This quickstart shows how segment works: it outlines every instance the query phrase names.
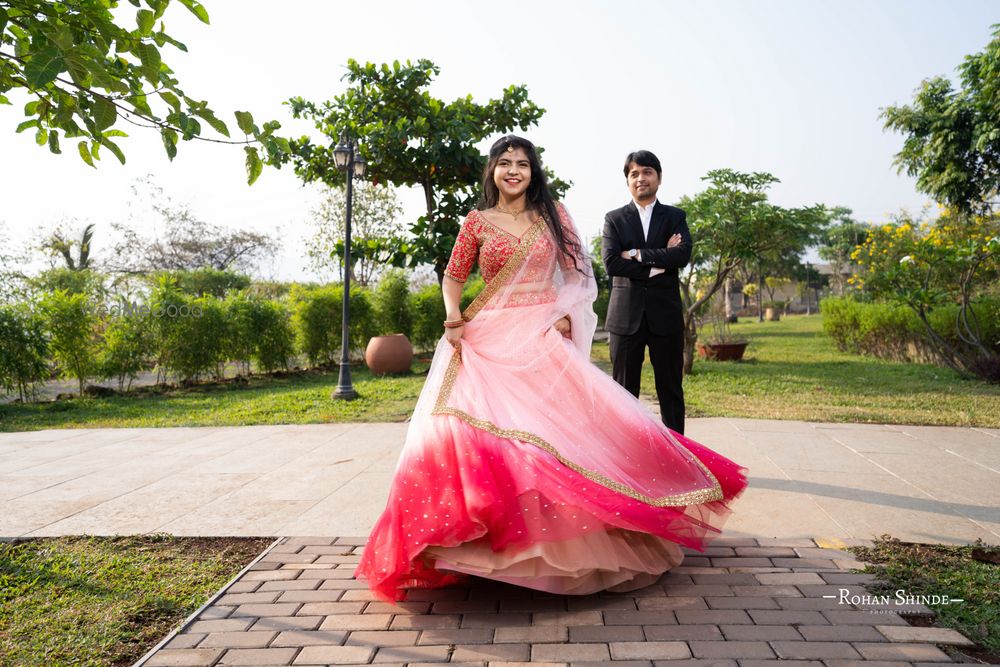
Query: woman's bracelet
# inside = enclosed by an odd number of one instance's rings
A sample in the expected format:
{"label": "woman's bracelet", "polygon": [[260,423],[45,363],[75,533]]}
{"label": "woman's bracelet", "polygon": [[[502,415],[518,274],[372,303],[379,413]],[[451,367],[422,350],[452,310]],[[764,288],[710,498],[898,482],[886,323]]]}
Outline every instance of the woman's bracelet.
{"label": "woman's bracelet", "polygon": [[466,320],[462,319],[455,320],[444,320],[443,324],[445,328],[456,328],[464,326]]}

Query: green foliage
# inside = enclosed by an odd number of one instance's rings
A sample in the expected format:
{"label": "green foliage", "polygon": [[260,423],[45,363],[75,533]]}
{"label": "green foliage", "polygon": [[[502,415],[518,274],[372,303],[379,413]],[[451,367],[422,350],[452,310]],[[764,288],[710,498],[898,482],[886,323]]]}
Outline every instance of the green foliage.
{"label": "green foliage", "polygon": [[102,378],[113,379],[117,381],[119,391],[124,391],[130,388],[132,382],[149,364],[153,356],[154,346],[153,331],[149,317],[134,313],[120,313],[109,317],[106,322],[100,352],[98,375]]}
{"label": "green foliage", "polygon": [[[362,64],[352,59],[347,63],[348,90],[331,100],[320,104],[296,97],[289,100],[294,118],[312,120],[325,139],[315,143],[307,137],[290,141],[291,156],[278,155],[277,165],[291,160],[298,176],[305,182],[320,181],[332,186],[342,183],[345,176],[335,168],[331,150],[344,132],[361,140],[360,152],[369,164],[367,176],[375,183],[422,187],[427,211],[411,227],[414,242],[399,246],[394,265],[404,261],[410,266],[426,262],[434,266],[440,281],[449,258],[463,216],[473,208],[485,162],[476,145],[495,134],[535,126],[545,111],[529,100],[527,88],[522,85],[505,87],[500,97],[481,105],[474,102],[471,95],[447,103],[430,95],[428,87],[441,70],[431,60],[377,65],[370,63]],[[559,199],[569,184],[552,178],[553,191]]]}
{"label": "green foliage", "polygon": [[464,284],[460,302],[460,308],[464,311],[472,302],[485,286],[485,281],[480,275],[476,274],[468,278]]}
{"label": "green foliage", "polygon": [[446,311],[440,286],[436,284],[427,286],[418,291],[410,294],[411,311],[413,315],[413,331],[411,341],[416,350],[433,350],[443,334],[443,322],[446,318]]}
{"label": "green foliage", "polygon": [[105,294],[105,275],[91,269],[75,270],[64,267],[56,267],[41,272],[28,280],[29,286],[36,292],[40,294],[52,293],[60,290],[73,294],[81,294],[90,296],[93,300],[98,301],[102,300]]}
{"label": "green foliage", "polygon": [[[20,667],[89,666],[132,665],[216,592],[269,544],[270,538],[196,538],[154,534],[117,537],[66,537],[34,539],[0,545],[0,664]],[[74,401],[71,411],[87,401]]]}
{"label": "green foliage", "polygon": [[[403,210],[394,189],[387,185],[373,185],[361,182],[352,187],[352,244],[351,251],[352,269],[351,280],[361,286],[369,286],[382,268],[393,264],[402,265],[400,249],[406,242],[405,224],[400,218]],[[312,213],[313,233],[306,243],[308,256],[312,265],[319,270],[339,270],[338,278],[343,280],[342,267],[346,218],[346,187],[327,188],[320,204]]]}
{"label": "green foliage", "polygon": [[[734,333],[753,339],[744,363],[695,362],[695,372],[685,378],[685,397],[691,417],[720,417],[887,424],[926,424],[1000,428],[1000,386],[964,380],[950,370],[924,364],[891,362],[837,351],[831,339],[823,333],[820,316],[792,316],[777,322],[742,322],[732,325]],[[373,377],[363,366],[352,371],[359,398],[353,401],[330,401],[330,394],[337,384],[337,371],[313,371],[277,376],[256,376],[244,384],[210,384],[67,402],[16,405],[0,404],[0,431],[58,428],[145,427],[403,421],[411,415],[425,378],[426,362],[418,359],[414,375]],[[607,343],[595,343],[591,359],[610,374]],[[644,365],[642,384],[648,392],[654,386],[652,366]]]}
{"label": "green foliage", "polygon": [[97,349],[97,339],[96,332],[98,319],[87,294],[71,294],[63,289],[41,297],[40,305],[49,339],[50,350],[63,376],[77,380],[81,396],[87,379],[94,376],[97,369],[96,355]]}
{"label": "green foliage", "polygon": [[[61,153],[60,138],[79,139],[76,152],[87,165],[94,167],[104,148],[123,164],[126,157],[115,141],[128,135],[118,128],[120,118],[138,118],[159,131],[169,159],[175,158],[178,140],[201,139],[203,122],[225,138],[230,136],[229,129],[204,102],[186,95],[160,52],[167,44],[186,52],[186,46],[165,32],[163,16],[171,0],[129,0],[136,8],[133,28],[123,24],[126,17],[111,11],[118,5],[104,0],[75,0],[71,3],[42,3],[29,0],[0,0],[0,47],[12,47],[0,51],[0,104],[12,104],[5,94],[12,90],[28,92],[31,98],[24,107],[25,120],[16,131],[34,130],[36,143],[48,146],[53,153]],[[258,128],[248,112],[236,112],[238,125],[251,140],[222,142],[246,144],[246,165],[250,184],[259,176],[261,167],[258,144],[270,159],[289,147],[285,141],[272,135],[281,124],[271,121]],[[208,24],[208,13],[198,0],[179,1],[201,21]]]}
{"label": "green foliage", "polygon": [[229,299],[226,304],[230,328],[228,359],[243,362],[245,371],[249,371],[249,361],[254,361],[258,367],[266,372],[288,368],[288,361],[295,353],[295,336],[287,309],[279,302],[243,296]]}
{"label": "green foliage", "polygon": [[934,625],[954,629],[981,645],[995,655],[1000,654],[1000,582],[995,558],[1000,557],[1000,547],[983,543],[980,537],[974,543],[959,545],[904,543],[885,534],[874,540],[871,546],[849,547],[857,559],[867,563],[864,572],[874,574],[874,580],[865,586],[872,594],[892,596],[900,589],[910,592],[946,591],[950,597],[965,600],[962,604],[929,604],[936,616]]}
{"label": "green foliage", "polygon": [[413,315],[410,304],[408,275],[405,271],[397,269],[388,272],[382,276],[375,291],[374,298],[375,317],[379,334],[384,335],[402,333],[408,337],[412,337],[413,327]]}
{"label": "green foliage", "polygon": [[168,277],[163,277],[151,293],[149,306],[153,320],[158,354],[158,364],[162,370],[175,374],[184,382],[191,382],[208,374],[220,378],[227,355],[232,328],[223,303],[213,297],[192,297],[181,292],[174,281]]}
{"label": "green foliage", "polygon": [[[915,221],[904,217],[893,223],[871,228],[864,243],[857,248],[852,256],[862,270],[851,280],[871,297],[905,305],[912,309],[923,325],[924,337],[956,371],[970,373],[1000,381],[1000,359],[982,330],[982,324],[971,304],[1000,281],[1000,214],[978,216],[952,212],[946,209],[934,223]],[[956,332],[961,345],[956,345],[934,327],[930,320],[934,310],[957,303]]]}
{"label": "green foliage", "polygon": [[599,288],[593,307],[600,323],[604,323],[606,320],[610,297],[610,289],[604,285],[603,287]]}
{"label": "green foliage", "polygon": [[262,301],[255,311],[253,320],[255,339],[254,359],[258,366],[266,372],[288,368],[288,363],[295,353],[295,336],[287,309],[280,303],[272,301]]}
{"label": "green foliage", "polygon": [[884,303],[863,303],[849,297],[827,297],[822,300],[820,305],[823,321],[823,329],[830,336],[841,351],[891,358],[905,359],[907,346],[917,336],[919,324],[911,311],[906,306]]}
{"label": "green foliage", "polygon": [[339,347],[341,336],[342,288],[338,293],[335,287],[325,287],[308,290],[293,289],[292,294],[293,304],[293,326],[296,333],[299,349],[306,355],[311,366],[334,362],[336,351]]}
{"label": "green foliage", "polygon": [[49,375],[47,366],[48,346],[42,318],[24,304],[0,304],[0,389],[6,394],[17,392],[19,398],[23,401],[33,397],[35,386],[45,381]]}
{"label": "green foliage", "polygon": [[[834,340],[839,350],[896,360],[916,360],[927,356],[928,346],[923,323],[913,309],[903,304],[891,302],[865,303],[849,297],[827,297],[821,303],[824,331]],[[994,351],[1000,352],[1000,297],[984,297],[972,304],[971,308],[982,329],[983,337]],[[956,348],[961,349],[966,345],[961,339],[957,325],[960,306],[946,303],[928,314],[928,322],[937,335]]]}
{"label": "green foliage", "polygon": [[[816,236],[827,222],[827,211],[821,204],[803,208],[786,209],[768,202],[767,190],[780,180],[766,172],[745,173],[729,169],[715,169],[701,179],[709,181],[709,187],[693,197],[683,197],[679,204],[686,212],[693,245],[691,259],[681,287],[685,310],[685,373],[691,372],[697,335],[697,317],[703,306],[720,290],[731,275],[749,265],[759,266],[803,249],[810,239]],[[696,276],[708,279],[702,289],[694,290],[692,283]]]}
{"label": "green foliage", "polygon": [[176,284],[179,290],[185,293],[197,296],[212,296],[223,299],[230,291],[244,290],[250,287],[252,281],[249,276],[233,271],[207,267],[190,270],[180,270],[164,272],[151,276],[154,282],[162,275],[169,276]]}
{"label": "green foliage", "polygon": [[963,214],[982,214],[989,211],[1000,187],[1000,89],[1000,23],[993,27],[993,38],[982,52],[966,57],[965,62],[958,67],[960,87],[955,91],[949,79],[940,76],[925,80],[917,92],[911,105],[891,106],[882,111],[885,127],[905,135],[903,148],[895,157],[895,165],[916,179],[917,188]]}
{"label": "green foliage", "polygon": [[[314,366],[332,363],[338,360],[342,341],[342,310],[343,288],[340,284],[311,289],[298,288],[292,290],[293,312],[292,321],[300,351],[306,355],[310,364]],[[349,350],[358,350],[363,348],[376,331],[374,312],[368,292],[360,288],[352,287],[349,300],[350,318],[350,331]]]}
{"label": "green foliage", "polygon": [[832,272],[830,278],[835,293],[842,296],[847,292],[849,275],[851,268],[851,255],[857,247],[865,242],[869,227],[853,219],[851,209],[843,207],[836,207],[830,210],[831,224],[822,232],[817,250],[819,257],[829,263]]}
{"label": "green foliage", "polygon": [[602,240],[602,236],[595,236],[590,243],[589,251],[591,256],[591,263],[594,277],[599,289],[610,289],[610,280],[603,262],[601,258],[602,254],[601,244]]}
{"label": "green foliage", "polygon": [[601,258],[602,256],[601,244],[602,240],[601,236],[595,236],[590,243],[589,251],[591,256],[591,263],[598,289],[597,296],[593,305],[594,310],[598,317],[600,323],[605,322],[610,299],[610,280],[603,262]]}

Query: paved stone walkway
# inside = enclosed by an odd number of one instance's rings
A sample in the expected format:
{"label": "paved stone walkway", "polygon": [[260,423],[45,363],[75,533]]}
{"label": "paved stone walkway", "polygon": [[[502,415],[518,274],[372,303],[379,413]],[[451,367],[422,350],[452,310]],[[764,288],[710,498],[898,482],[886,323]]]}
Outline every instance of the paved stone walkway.
{"label": "paved stone walkway", "polygon": [[953,661],[943,648],[970,644],[956,631],[908,625],[904,615],[932,615],[931,609],[918,605],[897,609],[840,597],[866,594],[862,586],[871,576],[849,572],[860,565],[848,552],[821,548],[813,540],[720,538],[704,553],[690,551],[685,561],[654,585],[632,593],[558,596],[473,578],[459,587],[411,591],[406,601],[396,606],[374,600],[364,584],[352,578],[364,538],[283,538],[161,647],[139,663],[150,667],[172,665],[259,665],[402,664],[445,663],[498,667],[528,663],[580,667],[607,663],[618,667],[687,666],[814,665],[818,667],[937,665]]}
{"label": "paved stone walkway", "polygon": [[[80,429],[0,433],[0,538],[84,534],[134,534],[160,531],[180,535],[296,536],[301,535],[366,535],[383,508],[405,433],[406,423],[247,426],[220,428]],[[689,420],[689,436],[750,469],[750,485],[724,529],[728,537],[835,538],[871,539],[887,532],[903,540],[967,544],[978,538],[1000,544],[1000,429],[812,423],[792,421],[706,418]]]}

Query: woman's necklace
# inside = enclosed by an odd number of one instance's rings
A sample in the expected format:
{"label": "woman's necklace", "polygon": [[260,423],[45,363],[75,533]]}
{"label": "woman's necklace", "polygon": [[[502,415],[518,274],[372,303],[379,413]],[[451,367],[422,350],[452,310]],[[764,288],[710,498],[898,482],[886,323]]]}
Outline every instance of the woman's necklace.
{"label": "woman's necklace", "polygon": [[495,207],[499,212],[505,213],[512,216],[515,221],[517,220],[519,215],[524,212],[525,209],[523,208],[519,210],[513,211],[505,208],[498,203],[497,203]]}

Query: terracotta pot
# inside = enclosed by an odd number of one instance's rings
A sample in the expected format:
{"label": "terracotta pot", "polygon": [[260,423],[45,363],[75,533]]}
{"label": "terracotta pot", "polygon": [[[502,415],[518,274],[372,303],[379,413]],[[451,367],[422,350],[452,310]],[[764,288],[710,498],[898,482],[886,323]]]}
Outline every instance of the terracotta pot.
{"label": "terracotta pot", "polygon": [[767,308],[765,311],[765,321],[780,321],[780,311],[774,308]]}
{"label": "terracotta pot", "polygon": [[742,359],[748,343],[744,342],[725,343],[703,343],[699,342],[697,345],[699,354],[703,359],[709,359],[719,361],[734,361]]}
{"label": "terracotta pot", "polygon": [[404,373],[409,371],[413,358],[413,351],[411,343],[404,334],[394,334],[383,336],[376,336],[371,338],[366,348],[365,355],[365,360],[370,372],[377,376],[391,373]]}

